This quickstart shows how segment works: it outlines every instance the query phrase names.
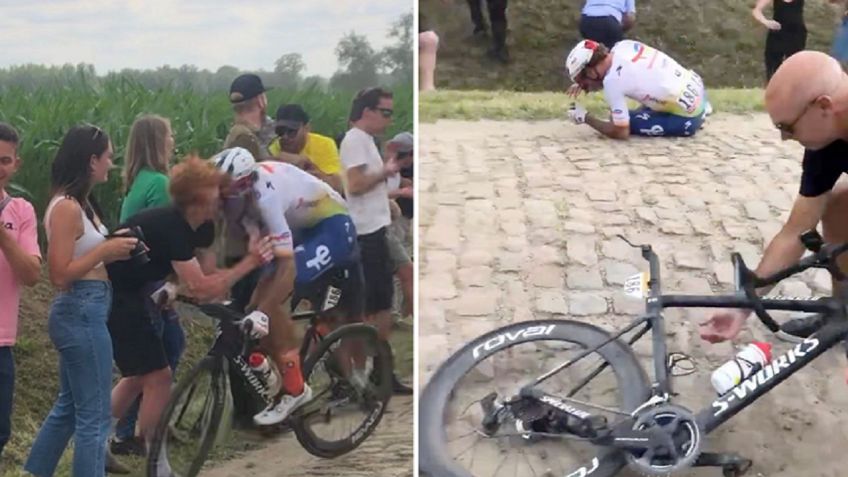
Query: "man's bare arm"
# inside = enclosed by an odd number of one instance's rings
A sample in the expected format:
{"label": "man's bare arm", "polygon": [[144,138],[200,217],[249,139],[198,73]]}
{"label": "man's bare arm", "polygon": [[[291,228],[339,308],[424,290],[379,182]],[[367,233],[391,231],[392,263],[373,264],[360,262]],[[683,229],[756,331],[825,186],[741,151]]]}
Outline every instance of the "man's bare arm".
{"label": "man's bare arm", "polygon": [[[826,193],[816,197],[810,197],[798,196],[794,203],[788,219],[782,228],[768,244],[761,260],[755,271],[757,277],[765,277],[775,273],[796,263],[804,253],[805,249],[799,238],[801,234],[816,227],[823,215],[830,193]],[[758,289],[759,294],[764,295],[771,291],[773,286]]]}

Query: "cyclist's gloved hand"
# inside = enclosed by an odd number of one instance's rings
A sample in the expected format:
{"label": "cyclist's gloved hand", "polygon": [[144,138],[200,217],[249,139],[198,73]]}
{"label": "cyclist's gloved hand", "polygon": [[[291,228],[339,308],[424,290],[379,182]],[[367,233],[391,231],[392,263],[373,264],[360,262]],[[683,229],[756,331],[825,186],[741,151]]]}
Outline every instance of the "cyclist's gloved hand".
{"label": "cyclist's gloved hand", "polygon": [[267,335],[269,331],[269,319],[267,315],[259,310],[255,310],[248,314],[241,321],[241,329],[245,329],[248,325],[249,321],[251,324],[250,334],[251,338],[258,340]]}
{"label": "cyclist's gloved hand", "polygon": [[572,103],[568,111],[569,118],[576,124],[584,124],[587,113],[586,109],[580,105],[576,103]]}

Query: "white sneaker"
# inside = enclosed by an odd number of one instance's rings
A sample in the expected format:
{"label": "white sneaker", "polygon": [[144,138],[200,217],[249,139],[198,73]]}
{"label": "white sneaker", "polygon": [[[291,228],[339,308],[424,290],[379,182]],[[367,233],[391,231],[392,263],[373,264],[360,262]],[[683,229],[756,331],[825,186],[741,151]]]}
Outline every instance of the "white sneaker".
{"label": "white sneaker", "polygon": [[304,388],[302,393],[297,396],[292,396],[287,394],[282,396],[279,401],[268,406],[265,410],[254,416],[254,423],[260,426],[268,426],[277,424],[283,421],[296,409],[311,400],[312,396],[312,392],[310,387],[304,383]]}
{"label": "white sneaker", "polygon": [[710,102],[707,102],[705,110],[705,117],[709,116],[713,114],[713,108]]}

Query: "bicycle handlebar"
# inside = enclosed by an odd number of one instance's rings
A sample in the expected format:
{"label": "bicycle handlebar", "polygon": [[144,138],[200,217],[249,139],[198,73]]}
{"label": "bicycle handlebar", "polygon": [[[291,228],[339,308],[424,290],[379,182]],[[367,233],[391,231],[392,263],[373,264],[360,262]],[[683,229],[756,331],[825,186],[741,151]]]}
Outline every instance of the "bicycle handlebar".
{"label": "bicycle handlebar", "polygon": [[780,327],[763,306],[762,298],[757,295],[756,290],[758,288],[775,284],[791,276],[811,268],[825,268],[836,280],[843,280],[845,276],[838,267],[837,257],[848,250],[848,243],[838,244],[826,244],[821,241],[821,237],[814,230],[801,235],[802,242],[814,253],[803,258],[796,264],[763,278],[758,277],[745,265],[744,261],[739,253],[734,253],[732,257],[734,265],[735,287],[737,291],[742,291],[752,304],[752,309],[763,324],[773,332],[779,331]]}
{"label": "bicycle handlebar", "polygon": [[[734,268],[734,281],[736,293],[743,293],[745,297],[751,304],[753,310],[763,324],[773,332],[779,331],[781,326],[768,314],[763,303],[763,299],[757,295],[756,290],[758,288],[775,284],[791,276],[811,268],[825,268],[836,280],[844,280],[847,276],[839,269],[836,259],[848,250],[848,242],[840,244],[825,244],[816,230],[804,232],[799,238],[808,250],[813,251],[811,255],[803,258],[796,264],[763,278],[758,277],[746,265],[741,255],[737,252],[732,253],[731,258]],[[641,249],[642,255],[650,264],[650,290],[652,297],[661,295],[659,275],[660,266],[658,257],[649,244],[638,246],[631,243],[624,237],[619,234],[620,238],[630,245]]]}

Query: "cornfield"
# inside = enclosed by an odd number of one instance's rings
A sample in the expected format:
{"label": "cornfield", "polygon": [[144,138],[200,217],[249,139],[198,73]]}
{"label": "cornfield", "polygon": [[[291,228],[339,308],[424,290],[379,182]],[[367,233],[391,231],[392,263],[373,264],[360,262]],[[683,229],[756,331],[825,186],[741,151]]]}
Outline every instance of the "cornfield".
{"label": "cornfield", "polygon": [[[123,153],[133,121],[141,114],[158,114],[170,119],[175,138],[177,159],[192,151],[208,158],[219,150],[233,121],[233,114],[225,92],[203,94],[187,89],[150,90],[126,78],[112,78],[93,84],[82,79],[53,88],[27,92],[17,89],[0,89],[0,119],[13,125],[23,137],[19,152],[24,163],[14,179],[13,193],[23,195],[32,201],[40,218],[48,200],[50,166],[65,132],[74,124],[89,123],[102,127],[111,137],[115,154],[116,169],[123,166]],[[301,104],[310,115],[312,131],[333,137],[345,131],[353,92],[328,92],[313,88],[294,91],[270,90],[268,112],[272,116],[279,105],[291,102]],[[413,92],[410,86],[394,90],[394,122],[385,135],[389,137],[401,131],[413,131]],[[114,226],[117,219],[122,194],[120,173],[116,170],[111,174],[109,182],[95,189],[95,194],[106,214],[105,220],[109,226]]]}

